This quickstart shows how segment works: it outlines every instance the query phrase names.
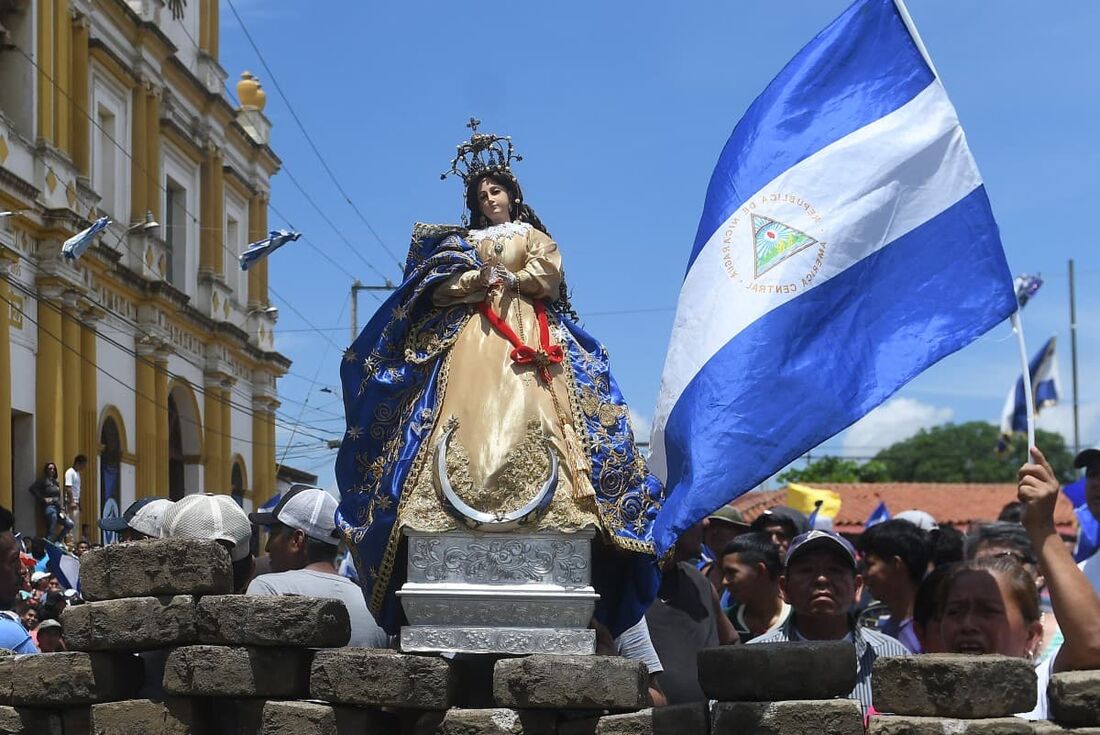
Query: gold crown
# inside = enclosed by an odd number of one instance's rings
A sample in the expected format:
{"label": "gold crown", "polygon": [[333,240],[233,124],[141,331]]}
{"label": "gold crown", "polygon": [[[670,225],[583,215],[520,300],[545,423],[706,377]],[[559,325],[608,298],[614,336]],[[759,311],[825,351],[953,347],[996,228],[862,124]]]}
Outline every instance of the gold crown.
{"label": "gold crown", "polygon": [[522,156],[515,154],[510,136],[478,133],[477,128],[482,122],[472,116],[466,126],[472,130],[471,138],[457,146],[457,156],[452,160],[450,169],[440,176],[444,180],[450,175],[457,175],[467,184],[485,173],[504,171],[510,172],[512,161],[523,161]]}

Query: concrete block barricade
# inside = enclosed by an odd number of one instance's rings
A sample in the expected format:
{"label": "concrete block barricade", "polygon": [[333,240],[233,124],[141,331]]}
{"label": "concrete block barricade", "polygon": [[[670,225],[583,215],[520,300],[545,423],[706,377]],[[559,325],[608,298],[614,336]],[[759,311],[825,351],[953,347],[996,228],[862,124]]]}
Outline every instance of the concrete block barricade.
{"label": "concrete block barricade", "polygon": [[268,701],[263,706],[259,734],[264,735],[399,735],[400,729],[396,719],[387,714],[380,712],[315,702],[297,701]]}
{"label": "concrete block barricade", "polygon": [[501,660],[496,663],[493,676],[494,697],[498,706],[519,709],[587,709],[636,710],[648,707],[647,672],[642,662],[611,656],[559,655],[533,655],[527,657]]}
{"label": "concrete block barricade", "polygon": [[89,551],[81,557],[80,578],[82,596],[89,602],[122,598],[173,595],[227,594],[232,592],[232,568],[228,551],[216,542],[179,538],[170,538],[110,545]]}
{"label": "concrete block barricade", "polygon": [[870,721],[867,735],[1031,735],[1035,732],[1034,723],[1018,718],[956,719],[950,718],[903,716],[875,716]]}
{"label": "concrete block barricade", "polygon": [[64,627],[66,643],[71,651],[141,651],[197,643],[197,638],[195,597],[183,596],[145,597],[107,600],[68,607],[63,611],[61,620]]}
{"label": "concrete block barricade", "polygon": [[177,696],[293,698],[306,696],[308,687],[311,651],[291,648],[228,647],[198,645],[178,648],[171,652],[166,661],[163,683],[166,693]]}
{"label": "concrete block barricade", "polygon": [[808,641],[774,643],[743,646],[727,646],[701,650],[698,655],[698,676],[700,684],[707,697],[721,701],[738,701],[761,702],[767,701],[825,699],[850,695],[856,684],[856,656],[853,644],[846,641]]}
{"label": "concrete block barricade", "polygon": [[90,735],[186,735],[203,730],[200,706],[195,700],[182,699],[157,702],[146,699],[138,699],[93,705],[90,709]]}
{"label": "concrete block barricade", "polygon": [[1048,689],[1050,718],[1061,725],[1076,727],[1100,727],[1100,671],[1073,671],[1052,675]]}
{"label": "concrete block barricade", "polygon": [[199,643],[232,646],[281,646],[315,648],[333,648],[347,645],[351,634],[350,618],[345,605],[341,600],[295,596],[270,596],[214,595],[201,598],[197,604],[197,626]]}
{"label": "concrete block barricade", "polygon": [[520,711],[504,708],[489,708],[487,709],[451,709],[446,712],[436,732],[440,735],[557,735],[556,714],[543,711]]}
{"label": "concrete block barricade", "polygon": [[857,700],[843,699],[826,700],[779,701],[773,702],[718,702],[714,707],[711,731],[712,735],[864,735],[863,717],[860,704]]}
{"label": "concrete block barricade", "polygon": [[595,726],[594,735],[709,735],[709,715],[707,703],[699,703],[672,705],[659,708],[648,708],[636,712],[610,715],[599,718]]}
{"label": "concrete block barricade", "polygon": [[6,706],[0,706],[0,735],[64,735],[61,715],[57,712],[48,710]]}
{"label": "concrete block barricade", "polygon": [[0,658],[0,705],[60,708],[130,698],[140,688],[143,678],[143,666],[138,658],[127,654],[105,653],[64,652],[56,653],[20,655]]}
{"label": "concrete block barricade", "polygon": [[354,705],[426,710],[445,710],[452,704],[454,684],[450,665],[445,659],[433,656],[406,655],[383,649],[344,648],[317,652],[313,660],[310,676],[310,698],[333,703]]}
{"label": "concrete block barricade", "polygon": [[1033,667],[1024,659],[997,655],[925,654],[918,656],[881,658],[875,662],[872,675],[872,690],[875,710],[900,715],[972,719],[1007,717],[1017,713],[1030,711],[1036,706],[1037,680]]}

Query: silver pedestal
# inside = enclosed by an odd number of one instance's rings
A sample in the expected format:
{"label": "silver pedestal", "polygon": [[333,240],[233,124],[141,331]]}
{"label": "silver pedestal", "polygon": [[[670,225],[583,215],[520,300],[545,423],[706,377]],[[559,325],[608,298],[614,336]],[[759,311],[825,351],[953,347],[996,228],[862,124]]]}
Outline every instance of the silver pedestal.
{"label": "silver pedestal", "polygon": [[516,654],[547,653],[593,654],[596,634],[588,628],[598,596],[591,585],[590,547],[594,532],[483,533],[461,530],[442,533],[408,532],[408,572],[406,584],[397,592],[410,624],[402,628],[401,647],[403,651]]}

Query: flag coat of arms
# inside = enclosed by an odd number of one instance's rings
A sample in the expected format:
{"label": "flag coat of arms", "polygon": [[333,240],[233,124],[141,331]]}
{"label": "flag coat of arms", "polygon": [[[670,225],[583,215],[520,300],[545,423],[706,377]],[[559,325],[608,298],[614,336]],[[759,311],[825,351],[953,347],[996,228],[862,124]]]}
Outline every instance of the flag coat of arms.
{"label": "flag coat of arms", "polygon": [[892,0],[859,0],[805,46],[752,104],[729,138],[712,176],[681,291],[654,417],[651,468],[668,485],[668,497],[654,530],[659,553],[696,520],[753,487],[807,451],[853,423],[930,365],[954,352],[1011,315],[1016,308],[1013,285],[986,192],[953,107],[903,7]]}

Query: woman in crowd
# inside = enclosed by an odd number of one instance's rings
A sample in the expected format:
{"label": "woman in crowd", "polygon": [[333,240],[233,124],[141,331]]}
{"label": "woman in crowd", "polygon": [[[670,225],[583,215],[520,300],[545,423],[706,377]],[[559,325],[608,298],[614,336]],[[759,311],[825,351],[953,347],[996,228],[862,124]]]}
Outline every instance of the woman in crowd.
{"label": "woman in crowd", "polygon": [[53,541],[60,541],[73,529],[73,522],[65,515],[62,500],[62,490],[60,485],[57,467],[54,463],[49,462],[44,465],[43,476],[31,486],[30,491],[42,505],[43,516],[48,526],[48,538]]}
{"label": "woman in crowd", "polygon": [[[1045,719],[1047,714],[1047,685],[1052,674],[1066,671],[1100,668],[1100,599],[1074,561],[1070,552],[1057,533],[1054,523],[1054,510],[1060,488],[1054,472],[1040,451],[1035,447],[1031,451],[1033,461],[1019,469],[1018,498],[1024,505],[1022,522],[1030,537],[1064,636],[1064,644],[1048,659],[1037,665],[1038,695],[1036,709],[1021,715],[1030,719]],[[940,631],[945,649],[949,652],[972,654],[1000,654],[1036,660],[1042,648],[1043,631],[1038,593],[1032,577],[1018,561],[1008,556],[992,556],[968,561],[954,570],[944,585]]]}

